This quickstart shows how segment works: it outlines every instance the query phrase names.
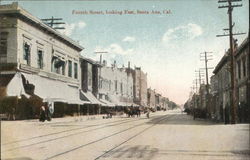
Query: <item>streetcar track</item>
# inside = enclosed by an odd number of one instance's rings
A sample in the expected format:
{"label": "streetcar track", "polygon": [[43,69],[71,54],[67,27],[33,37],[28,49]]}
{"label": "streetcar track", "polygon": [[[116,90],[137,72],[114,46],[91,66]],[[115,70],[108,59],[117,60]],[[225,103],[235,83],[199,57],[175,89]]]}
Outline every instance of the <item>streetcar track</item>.
{"label": "streetcar track", "polygon": [[[131,127],[125,129],[112,134],[98,139],[85,144],[83,144],[79,146],[73,148],[69,150],[62,152],[46,158],[45,160],[53,159],[54,158],[68,153],[82,148],[87,146],[98,142],[103,140],[114,136],[122,133],[137,127],[143,125],[141,124],[145,124],[148,122],[144,122],[140,123]],[[156,123],[166,119],[167,118],[171,117],[169,116],[165,117],[166,115],[164,117],[164,118],[161,117],[153,119],[153,121],[157,121]],[[152,126],[156,125],[154,124],[152,125],[150,126]],[[156,120],[161,119],[158,121]],[[173,114],[172,116],[174,116]]]}
{"label": "streetcar track", "polygon": [[105,124],[109,124],[125,121],[133,121],[131,120],[125,119],[127,120],[120,120],[113,122],[106,123],[102,123],[94,125],[88,125],[84,127],[80,127],[71,129],[63,130],[64,131],[55,132],[47,134],[42,135],[29,138],[19,140],[15,141],[9,142],[2,144],[3,146],[6,145],[12,144],[20,142],[27,141],[38,138],[49,136],[58,134],[72,131],[76,130],[89,128],[91,127],[100,126]]}
{"label": "streetcar track", "polygon": [[[76,135],[89,132],[105,128],[115,126],[126,123],[130,123],[131,122],[143,120],[144,119],[138,119],[134,120],[130,120],[123,122],[117,123],[110,125],[106,125],[102,127],[92,129],[85,131],[78,132],[63,136],[59,137],[46,140],[34,143],[21,146],[17,147],[4,150],[1,152],[7,152],[22,148],[22,149],[25,148],[36,145],[48,142],[54,141],[56,140],[65,138]],[[81,128],[81,129],[85,129],[90,127],[83,127],[85,128]]]}
{"label": "streetcar track", "polygon": [[121,146],[131,140],[144,132],[148,130],[156,125],[157,125],[157,123],[162,121],[166,119],[167,118],[169,118],[176,115],[171,115],[173,116],[166,117],[160,120],[148,127],[137,133],[121,143],[110,149],[96,158],[94,159],[97,160],[106,155],[115,149]]}

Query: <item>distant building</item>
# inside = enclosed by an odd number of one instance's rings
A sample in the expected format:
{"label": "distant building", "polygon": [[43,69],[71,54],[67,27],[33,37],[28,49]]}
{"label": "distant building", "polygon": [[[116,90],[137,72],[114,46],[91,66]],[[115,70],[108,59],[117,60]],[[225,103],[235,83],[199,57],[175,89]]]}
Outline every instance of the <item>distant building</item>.
{"label": "distant building", "polygon": [[169,105],[169,99],[165,97],[163,97],[162,100],[162,109],[166,110],[169,109],[168,103]]}
{"label": "distant building", "polygon": [[147,74],[142,71],[140,67],[135,67],[133,71],[133,87],[134,103],[136,103],[138,105],[145,107],[147,107]]}
{"label": "distant building", "polygon": [[162,106],[161,105],[161,94],[157,93],[155,95],[155,103],[157,110],[160,110]]}
{"label": "distant building", "polygon": [[131,70],[126,69],[125,67],[121,68],[117,68],[115,61],[114,63],[111,67],[107,66],[105,61],[105,64],[100,68],[99,81],[99,98],[112,103],[113,105],[118,106],[130,106],[134,105],[133,102],[133,79],[132,75]]}
{"label": "distant building", "polygon": [[80,60],[81,62],[81,99],[84,100],[89,101],[90,103],[85,105],[87,109],[86,113],[83,109],[82,113],[93,114],[101,113],[101,105],[105,105],[105,104],[98,100],[99,92],[98,93],[99,87],[98,89],[99,83],[99,78],[98,80],[99,74],[99,72],[101,65],[97,62],[93,60],[81,56]]}
{"label": "distant building", "polygon": [[155,99],[155,95],[156,93],[154,92],[156,91],[150,88],[148,88],[147,95],[147,106],[151,108],[156,109]]}

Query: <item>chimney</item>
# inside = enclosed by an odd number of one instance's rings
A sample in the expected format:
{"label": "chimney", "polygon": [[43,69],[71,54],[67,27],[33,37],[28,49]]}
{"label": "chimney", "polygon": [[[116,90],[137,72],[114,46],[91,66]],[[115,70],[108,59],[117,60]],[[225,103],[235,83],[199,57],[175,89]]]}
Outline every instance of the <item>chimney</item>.
{"label": "chimney", "polygon": [[130,61],[128,61],[128,69],[130,69]]}
{"label": "chimney", "polygon": [[114,67],[116,67],[116,61],[114,59]]}

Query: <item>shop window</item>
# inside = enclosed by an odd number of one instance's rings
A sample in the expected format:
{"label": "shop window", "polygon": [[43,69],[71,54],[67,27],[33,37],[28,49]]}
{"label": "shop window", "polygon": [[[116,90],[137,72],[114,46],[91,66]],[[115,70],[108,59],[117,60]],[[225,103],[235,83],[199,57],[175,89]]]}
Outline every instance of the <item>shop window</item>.
{"label": "shop window", "polygon": [[69,60],[68,63],[68,76],[71,77],[72,77],[72,61]]}
{"label": "shop window", "polygon": [[31,45],[26,42],[23,44],[23,58],[27,65],[30,65],[30,59]]}
{"label": "shop window", "polygon": [[39,69],[43,69],[43,51],[39,49],[37,52],[37,64]]}
{"label": "shop window", "polygon": [[78,77],[78,64],[76,63],[74,63],[74,78],[77,79]]}

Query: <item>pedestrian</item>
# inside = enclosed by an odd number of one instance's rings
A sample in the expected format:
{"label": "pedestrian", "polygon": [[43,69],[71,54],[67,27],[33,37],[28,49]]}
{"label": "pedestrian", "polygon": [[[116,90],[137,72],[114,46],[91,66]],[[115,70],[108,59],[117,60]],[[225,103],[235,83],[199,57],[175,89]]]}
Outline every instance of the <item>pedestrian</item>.
{"label": "pedestrian", "polygon": [[241,122],[245,120],[242,119],[244,119],[242,113],[243,110],[241,102],[239,102],[238,107],[238,117],[239,123],[243,123]]}
{"label": "pedestrian", "polygon": [[229,124],[230,119],[229,116],[229,111],[230,113],[229,108],[228,102],[225,107],[225,124]]}
{"label": "pedestrian", "polygon": [[45,114],[47,120],[50,121],[51,121],[51,114],[50,109],[47,103],[46,102],[45,108],[45,112],[46,116]]}
{"label": "pedestrian", "polygon": [[11,107],[10,112],[8,114],[8,120],[15,120],[15,107]]}
{"label": "pedestrian", "polygon": [[45,111],[45,106],[43,104],[40,109],[40,116],[39,121],[40,121],[44,122],[46,118]]}
{"label": "pedestrian", "polygon": [[196,114],[196,109],[193,109],[193,117],[194,121],[197,115]]}
{"label": "pedestrian", "polygon": [[15,107],[13,107],[12,110],[12,120],[15,120]]}
{"label": "pedestrian", "polygon": [[147,118],[149,118],[150,110],[148,109],[146,114]]}

